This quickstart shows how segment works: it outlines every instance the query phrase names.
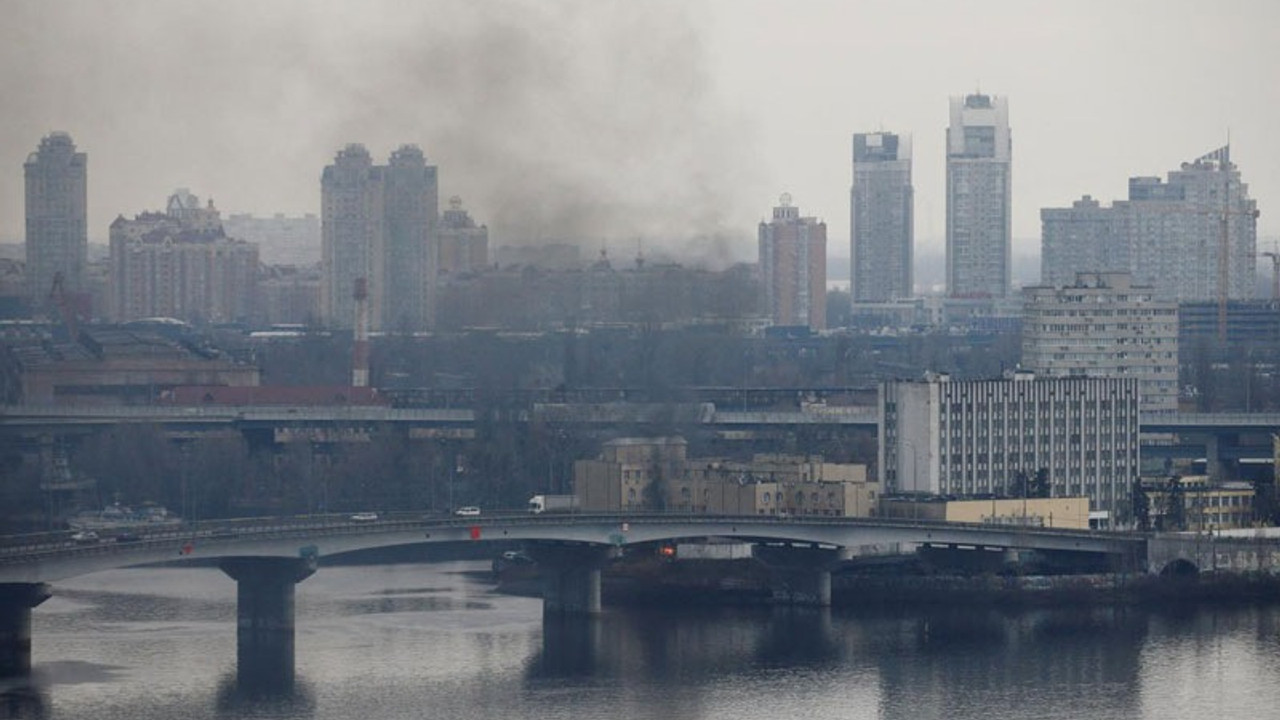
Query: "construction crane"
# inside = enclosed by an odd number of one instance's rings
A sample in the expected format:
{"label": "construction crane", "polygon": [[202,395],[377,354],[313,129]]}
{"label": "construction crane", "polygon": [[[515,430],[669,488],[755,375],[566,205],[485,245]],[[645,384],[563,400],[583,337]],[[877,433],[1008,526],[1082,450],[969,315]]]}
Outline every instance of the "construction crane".
{"label": "construction crane", "polygon": [[[1217,262],[1217,334],[1219,342],[1225,344],[1227,335],[1227,313],[1229,292],[1230,242],[1230,221],[1232,216],[1242,216],[1256,219],[1260,213],[1256,208],[1231,209],[1231,183],[1229,177],[1224,177],[1222,207],[1176,205],[1158,208],[1149,204],[1143,208],[1143,213],[1160,212],[1213,216],[1219,220],[1219,244]],[[1214,161],[1219,172],[1227,173],[1234,167],[1229,158],[1229,145],[1196,159],[1196,162]]]}

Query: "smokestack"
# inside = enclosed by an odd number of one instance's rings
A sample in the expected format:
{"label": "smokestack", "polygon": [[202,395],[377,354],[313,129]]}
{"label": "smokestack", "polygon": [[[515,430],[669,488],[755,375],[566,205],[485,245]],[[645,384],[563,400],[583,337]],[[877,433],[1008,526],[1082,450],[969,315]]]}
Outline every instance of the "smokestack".
{"label": "smokestack", "polygon": [[355,278],[353,295],[356,305],[356,319],[354,333],[352,383],[353,387],[365,387],[369,385],[368,308],[368,301],[367,282],[365,278]]}

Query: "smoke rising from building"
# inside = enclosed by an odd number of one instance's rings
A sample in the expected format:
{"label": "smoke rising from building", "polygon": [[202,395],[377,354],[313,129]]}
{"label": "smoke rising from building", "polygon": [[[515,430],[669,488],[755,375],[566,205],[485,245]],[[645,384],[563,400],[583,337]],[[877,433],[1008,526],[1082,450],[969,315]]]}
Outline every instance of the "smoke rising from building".
{"label": "smoke rising from building", "polygon": [[[66,129],[95,161],[90,188],[90,238],[102,238],[112,217],[177,184],[203,187],[227,210],[300,214],[318,210],[317,174],[338,146],[360,141],[379,157],[406,142],[415,142],[440,169],[442,193],[465,196],[473,213],[503,243],[565,240],[611,245],[629,256],[639,236],[655,250],[677,238],[722,236],[757,213],[734,205],[731,186],[751,174],[751,157],[742,151],[742,121],[724,110],[711,87],[696,9],[677,2],[634,3],[431,0],[427,2],[324,3],[285,1],[58,3],[23,0],[6,4],[0,35],[0,90],[7,99],[0,139],[0,167],[16,168],[29,148],[52,129]],[[21,237],[21,176],[15,171],[0,172],[0,237]],[[709,242],[702,253],[751,255],[746,236],[733,247]]]}

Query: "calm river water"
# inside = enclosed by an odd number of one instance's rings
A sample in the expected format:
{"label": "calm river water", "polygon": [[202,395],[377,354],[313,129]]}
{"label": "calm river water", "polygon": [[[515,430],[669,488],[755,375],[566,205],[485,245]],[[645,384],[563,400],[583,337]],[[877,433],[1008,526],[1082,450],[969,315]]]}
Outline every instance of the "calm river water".
{"label": "calm river water", "polygon": [[394,718],[504,719],[609,718],[776,720],[787,718],[1019,719],[1086,718],[1091,720],[1276,717],[1280,710],[1280,608],[1209,608],[1155,613],[1131,610],[901,612],[894,614],[754,609],[644,610],[608,608],[601,619],[543,627],[540,600],[493,594],[478,563],[325,568],[298,587],[297,682],[284,697],[249,693],[237,684],[235,669],[235,585],[215,569],[132,569],[93,574],[55,585],[56,595],[33,613],[36,683],[31,693],[9,692],[0,703],[0,717],[154,720],[251,717],[379,720]]}

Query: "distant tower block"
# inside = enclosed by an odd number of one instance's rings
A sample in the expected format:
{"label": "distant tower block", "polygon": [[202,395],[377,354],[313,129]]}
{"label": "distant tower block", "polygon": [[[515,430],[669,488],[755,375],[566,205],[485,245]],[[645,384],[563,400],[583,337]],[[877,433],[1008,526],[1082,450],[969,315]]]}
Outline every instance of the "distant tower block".
{"label": "distant tower block", "polygon": [[367,387],[369,383],[368,310],[368,291],[366,278],[361,277],[354,280],[353,298],[356,306],[356,317],[353,348],[353,363],[352,386],[357,387]]}

